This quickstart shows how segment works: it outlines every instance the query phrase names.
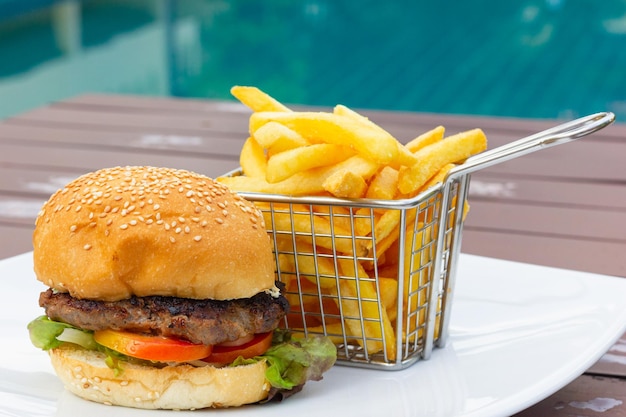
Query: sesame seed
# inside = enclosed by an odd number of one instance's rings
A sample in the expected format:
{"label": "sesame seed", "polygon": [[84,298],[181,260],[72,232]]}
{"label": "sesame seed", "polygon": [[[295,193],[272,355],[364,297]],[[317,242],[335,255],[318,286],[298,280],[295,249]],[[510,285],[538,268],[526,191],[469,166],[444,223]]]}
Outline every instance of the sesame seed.
{"label": "sesame seed", "polygon": [[166,222],[164,227],[166,231],[170,230],[170,225],[167,223]]}
{"label": "sesame seed", "polygon": [[202,239],[202,236],[198,235],[197,234],[194,238],[195,241],[198,242]]}
{"label": "sesame seed", "polygon": [[89,227],[96,227],[97,223],[95,222],[90,222]]}
{"label": "sesame seed", "polygon": [[132,220],[128,223],[132,226],[138,225],[136,224],[138,223],[137,220],[133,220],[135,219]]}
{"label": "sesame seed", "polygon": [[194,195],[194,191],[191,190],[186,193],[186,197],[192,197]]}
{"label": "sesame seed", "polygon": [[70,228],[70,232],[75,232],[77,230],[77,226],[76,225],[72,225]]}
{"label": "sesame seed", "polygon": [[169,240],[170,238],[171,243],[175,243],[176,241],[174,237],[170,237]]}
{"label": "sesame seed", "polygon": [[85,244],[83,248],[86,250],[90,250],[92,246],[89,244]]}
{"label": "sesame seed", "polygon": [[182,230],[180,227],[178,227],[175,229],[175,233],[179,234]]}
{"label": "sesame seed", "polygon": [[154,204],[153,207],[154,210],[159,210],[160,206],[159,204]]}
{"label": "sesame seed", "polygon": [[120,201],[122,198],[123,197],[118,195],[114,197],[115,202],[116,201]]}
{"label": "sesame seed", "polygon": [[228,212],[225,208],[223,211],[222,209],[222,213],[224,216],[228,216]]}
{"label": "sesame seed", "polygon": [[224,222],[224,220],[220,218],[216,218],[215,221],[220,224],[223,224]]}
{"label": "sesame seed", "polygon": [[80,205],[78,205],[75,210],[77,212],[79,212],[81,210],[82,206]]}
{"label": "sesame seed", "polygon": [[107,226],[110,226],[111,225],[113,221],[112,219],[108,219],[106,223]]}
{"label": "sesame seed", "polygon": [[125,230],[128,228],[128,224],[123,224],[119,226],[121,230],[122,229]]}

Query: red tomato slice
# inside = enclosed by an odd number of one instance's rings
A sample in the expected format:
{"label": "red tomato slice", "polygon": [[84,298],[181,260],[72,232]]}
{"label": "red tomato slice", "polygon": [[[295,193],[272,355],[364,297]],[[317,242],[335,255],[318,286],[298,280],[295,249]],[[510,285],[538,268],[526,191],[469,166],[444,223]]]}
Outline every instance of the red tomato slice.
{"label": "red tomato slice", "polygon": [[94,337],[96,342],[106,347],[131,357],[148,360],[164,362],[181,362],[201,359],[211,355],[212,350],[212,346],[208,345],[196,344],[184,340],[158,336],[151,336],[112,330],[103,330],[94,332]]}
{"label": "red tomato slice", "polygon": [[217,345],[213,346],[213,350],[210,356],[204,358],[203,360],[210,363],[219,364],[228,364],[232,362],[240,356],[247,359],[252,357],[261,355],[267,351],[271,346],[273,332],[255,334],[253,339],[245,343],[238,346],[233,346]]}

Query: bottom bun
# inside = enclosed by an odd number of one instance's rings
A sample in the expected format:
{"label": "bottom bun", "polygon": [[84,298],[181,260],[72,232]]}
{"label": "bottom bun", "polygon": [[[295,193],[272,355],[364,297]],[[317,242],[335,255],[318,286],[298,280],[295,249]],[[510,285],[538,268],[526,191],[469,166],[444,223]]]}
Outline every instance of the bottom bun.
{"label": "bottom bun", "polygon": [[123,363],[123,371],[117,376],[105,363],[106,356],[100,352],[71,347],[60,347],[49,351],[52,364],[57,374],[69,391],[82,398],[99,403],[146,409],[169,409],[180,410],[234,407],[261,401],[267,397],[271,385],[265,380],[266,362],[262,361],[249,365],[218,368],[211,366],[195,367],[187,364],[158,368],[127,363]]}

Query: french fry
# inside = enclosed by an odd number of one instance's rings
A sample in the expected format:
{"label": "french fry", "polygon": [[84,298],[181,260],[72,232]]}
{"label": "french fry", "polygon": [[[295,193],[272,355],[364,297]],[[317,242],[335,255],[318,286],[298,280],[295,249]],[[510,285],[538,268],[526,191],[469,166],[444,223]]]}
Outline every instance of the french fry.
{"label": "french fry", "polygon": [[273,98],[256,87],[246,86],[235,86],[231,88],[231,94],[235,97],[242,103],[248,107],[253,111],[272,111],[289,112],[291,110]]}
{"label": "french fry", "polygon": [[[293,234],[300,234],[301,240],[306,240],[310,244],[314,244],[331,251],[337,251],[341,253],[362,256],[367,252],[366,243],[363,241],[351,238],[352,234],[349,230],[343,230],[331,224],[327,218],[310,214],[306,214],[306,208],[299,209],[297,207],[292,214],[288,213],[280,213],[276,212],[272,214],[264,212],[264,219],[267,227],[278,232]],[[333,240],[331,236],[335,237]]]}
{"label": "french fry", "polygon": [[359,198],[365,195],[367,188],[367,184],[364,179],[351,171],[345,169],[343,170],[337,171],[327,177],[323,184],[324,189],[336,197],[345,198]]}
{"label": "french fry", "polygon": [[457,165],[450,163],[444,166],[424,184],[417,192],[424,191],[437,184],[443,182],[446,176],[450,170]]}
{"label": "french fry", "polygon": [[351,340],[350,336],[345,339],[343,338],[346,333],[344,330],[344,324],[340,322],[334,323],[328,323],[324,325],[312,326],[307,326],[307,331],[313,334],[324,334],[332,340],[336,344],[340,344],[345,343]]}
{"label": "french fry", "polygon": [[[292,309],[287,318],[289,327],[307,332],[327,334],[338,344],[360,345],[369,354],[384,354],[391,363],[402,353],[397,350],[396,339],[415,347],[422,343],[431,306],[437,302],[434,335],[438,338],[441,297],[429,289],[439,227],[437,219],[453,221],[453,214],[439,213],[433,198],[409,209],[368,207],[361,203],[335,205],[322,202],[318,205],[284,204],[257,202],[263,212],[265,222],[274,239],[280,279],[286,284],[286,290]],[[218,179],[233,190],[293,196],[332,196],[346,199],[362,197],[375,200],[398,200],[412,198],[443,181],[456,164],[486,148],[486,138],[480,128],[445,137],[444,126],[438,126],[416,137],[404,145],[381,127],[361,114],[342,105],[335,106],[332,113],[293,111],[257,88],[233,87],[233,95],[253,111],[249,121],[250,137],[242,150],[241,161],[243,175]],[[399,312],[402,316],[403,328],[395,331]],[[453,206],[467,214],[469,204],[459,207]],[[449,246],[450,234],[446,234],[445,247]]]}
{"label": "french fry", "polygon": [[275,183],[286,179],[297,173],[323,166],[334,165],[349,158],[354,154],[350,148],[339,145],[322,143],[294,148],[271,156],[267,162],[267,167],[266,178],[269,183]]}
{"label": "french fry", "polygon": [[372,234],[373,228],[373,224],[375,224],[377,220],[380,216],[376,211],[368,208],[360,208],[356,210],[354,221],[354,226],[355,234],[359,236],[368,236]]}
{"label": "french fry", "polygon": [[253,136],[259,144],[259,145],[268,150],[268,155],[276,154],[287,150],[309,145],[311,144],[303,138],[300,134],[277,122],[268,122],[256,130]]}
{"label": "french fry", "polygon": [[378,165],[373,162],[363,158],[361,156],[355,155],[333,166],[315,168],[304,172],[299,172],[284,180],[273,184],[268,182],[262,178],[249,177],[243,176],[223,177],[219,177],[218,180],[226,185],[234,191],[241,191],[256,192],[273,194],[294,195],[316,195],[325,192],[323,184],[326,179],[335,172],[344,169],[349,170],[367,180],[377,171]]}
{"label": "french fry", "polygon": [[[347,117],[364,124],[374,130],[378,130],[384,132],[382,128],[373,122],[368,118],[351,109],[350,109],[343,105],[338,105],[334,107],[333,114]],[[396,142],[398,152],[395,160],[389,162],[390,166],[397,168],[402,165],[411,165],[417,162],[417,159],[412,155],[410,151],[403,146],[400,142]]]}
{"label": "french fry", "polygon": [[414,153],[423,148],[427,146],[443,139],[445,131],[445,128],[442,126],[438,126],[426,132],[425,132],[409,142],[405,146],[409,151]]}
{"label": "french fry", "polygon": [[280,253],[279,258],[281,270],[295,272],[299,271],[301,275],[307,279],[313,284],[319,284],[321,288],[330,288],[336,286],[336,278],[337,273],[333,259],[329,257],[321,256],[316,256],[316,252],[310,243],[298,241],[297,248],[294,249],[291,239],[279,239],[279,248],[280,252],[289,251],[295,255]]}
{"label": "french fry", "polygon": [[418,337],[422,336],[421,330],[425,323],[426,317],[426,310],[428,298],[428,282],[430,279],[430,264],[433,259],[435,249],[433,246],[436,230],[431,226],[425,226],[420,223],[415,231],[412,227],[407,229],[407,238],[405,242],[404,289],[403,293],[404,297],[404,314],[407,319],[407,323],[406,328],[411,335],[418,330]]}
{"label": "french fry", "polygon": [[414,155],[418,158],[419,162],[409,167],[404,167],[400,170],[398,187],[400,191],[405,194],[410,194],[414,192],[424,185],[428,179],[447,164],[461,161],[476,153],[480,152],[486,149],[487,144],[486,137],[481,129],[474,129],[451,136],[427,146],[417,151]]}
{"label": "french fry", "polygon": [[334,225],[340,228],[340,230],[352,231],[354,227],[354,221],[353,223],[354,215],[351,209],[344,206],[313,206],[313,211],[315,214],[327,217]]}
{"label": "french fry", "polygon": [[397,190],[398,178],[399,174],[397,170],[389,166],[384,166],[373,178],[366,192],[366,198],[372,199],[391,200],[396,196]]}
{"label": "french fry", "polygon": [[[351,335],[357,339],[358,343],[366,348],[369,353],[375,353],[384,350],[390,361],[395,361],[396,356],[395,341],[395,334],[385,308],[381,306],[376,288],[358,262],[356,264],[352,259],[339,258],[338,261],[343,275],[352,279],[340,278],[339,283],[339,291],[338,298],[345,320],[346,326],[349,330]],[[359,318],[363,317],[365,321]]]}
{"label": "french fry", "polygon": [[250,131],[252,135],[259,128],[266,123],[273,121],[278,122],[301,134],[307,140],[314,143],[330,143],[352,147],[358,154],[379,164],[387,164],[395,160],[398,154],[398,141],[383,129],[374,129],[369,125],[344,116],[321,112],[255,112],[250,117]]}
{"label": "french fry", "polygon": [[385,238],[393,233],[393,231],[397,229],[400,222],[401,216],[401,210],[390,210],[385,211],[385,212],[376,223],[374,229],[375,234],[374,236],[377,241],[379,241]]}
{"label": "french fry", "polygon": [[267,161],[265,155],[264,150],[253,137],[249,137],[245,142],[240,153],[240,165],[244,174],[248,177],[259,178],[265,178],[267,169]]}
{"label": "french fry", "polygon": [[397,317],[397,303],[398,287],[398,283],[397,279],[389,278],[381,276],[378,279],[381,302],[385,308],[390,321],[393,322]]}

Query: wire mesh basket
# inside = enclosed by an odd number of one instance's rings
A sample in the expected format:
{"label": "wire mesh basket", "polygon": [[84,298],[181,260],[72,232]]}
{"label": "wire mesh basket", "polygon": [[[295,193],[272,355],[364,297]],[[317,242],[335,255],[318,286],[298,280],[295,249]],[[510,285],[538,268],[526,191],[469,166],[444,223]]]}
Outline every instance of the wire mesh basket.
{"label": "wire mesh basket", "polygon": [[[291,311],[284,320],[284,327],[297,334],[321,334],[332,338],[338,349],[338,364],[369,368],[391,370],[403,369],[422,359],[429,359],[433,348],[445,346],[448,336],[457,264],[461,246],[463,222],[468,209],[467,198],[471,173],[540,149],[571,141],[587,135],[613,123],[613,113],[599,113],[569,122],[472,157],[451,170],[443,182],[410,199],[396,200],[344,199],[326,197],[295,197],[282,195],[239,192],[242,196],[254,202],[263,213],[268,233],[272,239],[276,263],[277,279],[285,285],[284,295],[290,300]],[[384,219],[398,225],[385,234],[376,228]],[[226,175],[241,175],[241,170],[236,170]]]}

